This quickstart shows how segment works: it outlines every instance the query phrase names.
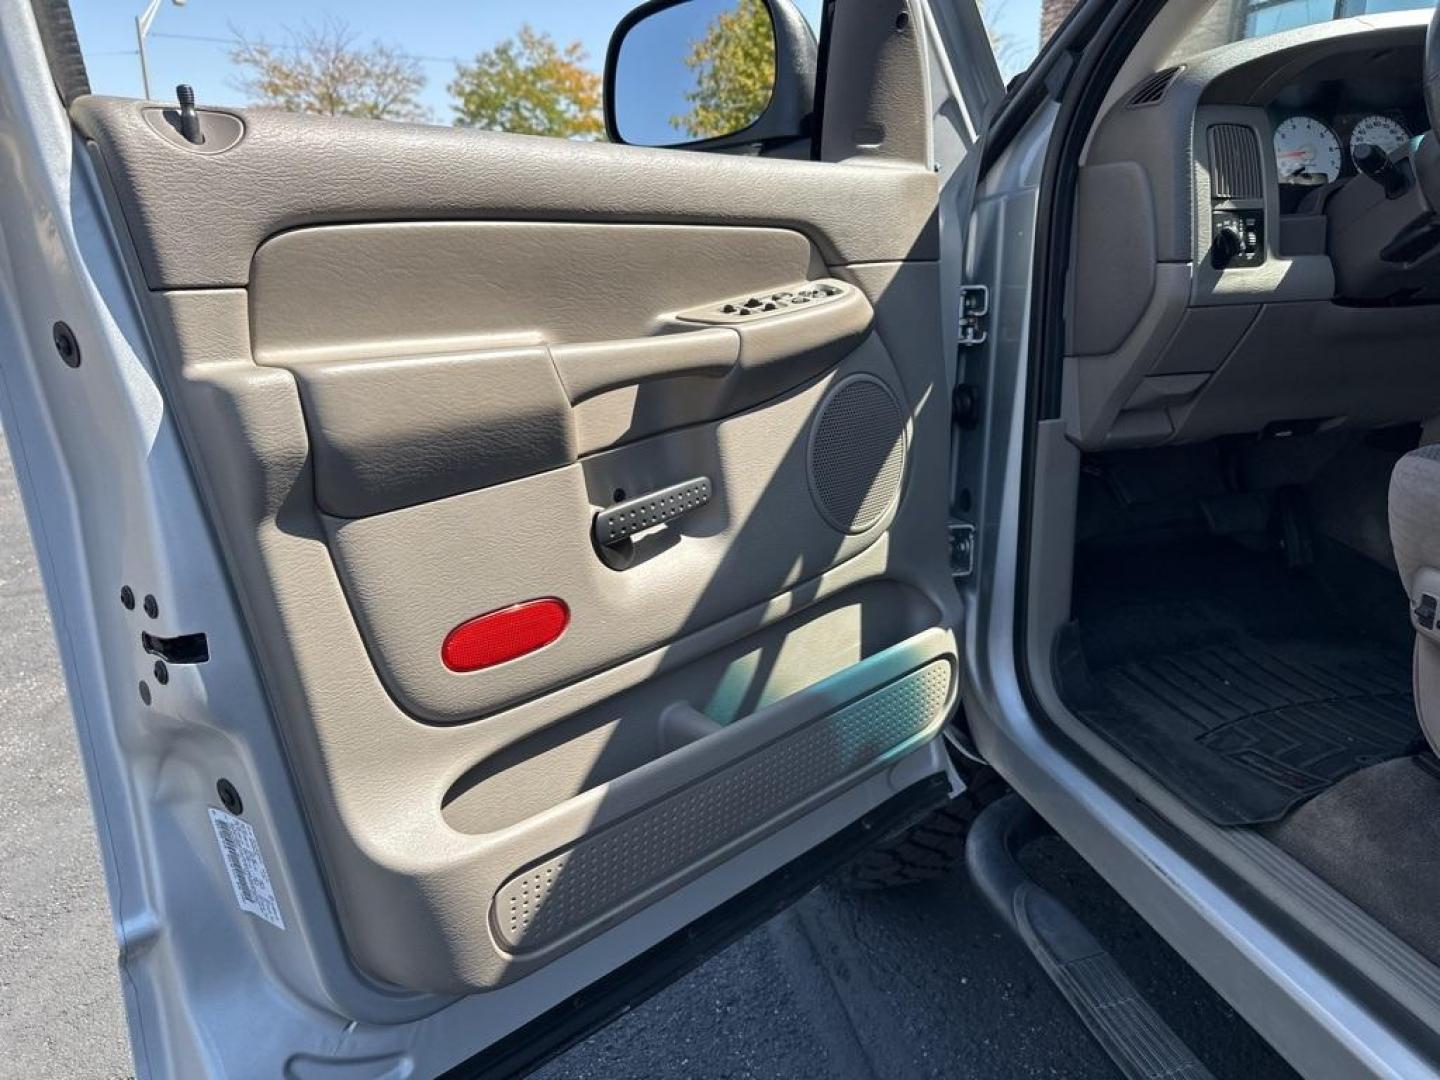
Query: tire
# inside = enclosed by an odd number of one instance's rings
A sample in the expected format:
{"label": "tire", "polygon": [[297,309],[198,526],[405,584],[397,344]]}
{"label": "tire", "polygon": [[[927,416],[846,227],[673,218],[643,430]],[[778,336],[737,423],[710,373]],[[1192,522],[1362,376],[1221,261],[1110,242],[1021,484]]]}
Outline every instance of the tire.
{"label": "tire", "polygon": [[1008,789],[997,773],[987,767],[981,767],[968,777],[965,791],[915,824],[881,841],[837,872],[833,882],[843,889],[854,891],[885,889],[934,881],[952,875],[963,862],[966,839],[970,826],[981,810],[1005,794]]}

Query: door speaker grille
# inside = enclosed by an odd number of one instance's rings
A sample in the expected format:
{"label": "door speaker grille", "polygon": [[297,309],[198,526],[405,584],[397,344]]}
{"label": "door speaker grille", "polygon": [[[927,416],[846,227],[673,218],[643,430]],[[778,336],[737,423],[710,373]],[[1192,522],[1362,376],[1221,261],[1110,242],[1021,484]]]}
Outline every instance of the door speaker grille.
{"label": "door speaker grille", "polygon": [[809,468],[812,493],[819,511],[829,524],[845,533],[861,533],[881,520],[895,501],[902,483],[905,461],[903,412],[893,393],[878,379],[864,374],[851,376],[834,387],[820,405],[813,424],[809,452]]}

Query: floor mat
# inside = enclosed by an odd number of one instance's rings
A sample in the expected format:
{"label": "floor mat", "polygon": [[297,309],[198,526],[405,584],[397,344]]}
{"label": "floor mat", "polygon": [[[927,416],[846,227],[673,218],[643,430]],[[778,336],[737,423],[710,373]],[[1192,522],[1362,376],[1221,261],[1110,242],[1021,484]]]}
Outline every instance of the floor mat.
{"label": "floor mat", "polygon": [[[1212,821],[1230,826],[1272,821],[1359,769],[1412,752],[1421,738],[1414,714],[1407,649],[1388,639],[1365,633],[1313,575],[1286,569],[1274,556],[1211,541],[1200,550],[1167,551],[1158,566],[1154,551],[1114,559],[1109,551],[1080,564],[1090,577],[1077,591],[1077,623],[1062,634],[1057,658],[1063,695],[1080,717]],[[1190,567],[1191,575],[1176,575],[1178,566]]]}
{"label": "floor mat", "polygon": [[1089,715],[1113,742],[1181,792],[1208,817],[1224,825],[1270,821],[1354,771],[1410,751],[1417,735],[1407,665],[1388,650],[1365,646],[1247,641],[1242,644],[1197,649],[1115,666],[1095,678],[1108,707]]}

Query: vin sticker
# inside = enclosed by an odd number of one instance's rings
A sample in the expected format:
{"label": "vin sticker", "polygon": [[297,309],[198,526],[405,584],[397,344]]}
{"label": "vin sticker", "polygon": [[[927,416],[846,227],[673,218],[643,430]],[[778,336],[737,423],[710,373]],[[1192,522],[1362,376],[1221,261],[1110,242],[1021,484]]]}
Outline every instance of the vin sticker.
{"label": "vin sticker", "polygon": [[239,907],[282,930],[285,926],[253,828],[245,821],[224,811],[211,807],[209,815]]}

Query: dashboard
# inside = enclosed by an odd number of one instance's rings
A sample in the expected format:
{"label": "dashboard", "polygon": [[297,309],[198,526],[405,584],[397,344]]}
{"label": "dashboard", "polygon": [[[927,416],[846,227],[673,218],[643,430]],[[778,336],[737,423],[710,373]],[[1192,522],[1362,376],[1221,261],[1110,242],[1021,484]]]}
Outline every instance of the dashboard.
{"label": "dashboard", "polygon": [[1424,43],[1431,12],[1416,10],[1347,18],[1174,57],[1158,69],[1136,70],[1113,89],[1109,106],[1091,134],[1077,187],[1061,412],[1068,438],[1083,451],[1194,442],[1229,434],[1265,438],[1341,427],[1370,428],[1440,415],[1440,371],[1434,363],[1434,342],[1440,338],[1440,225],[1416,217],[1417,185],[1395,194],[1383,181],[1402,166],[1365,146],[1402,160],[1406,170],[1425,153],[1440,162],[1440,140],[1430,136],[1423,96]]}
{"label": "dashboard", "polygon": [[1387,154],[1399,150],[1429,126],[1415,78],[1371,77],[1355,79],[1321,79],[1296,83],[1282,89],[1266,109],[1273,128],[1272,143],[1280,192],[1281,211],[1288,214],[1300,208],[1309,192],[1356,174],[1355,153],[1362,144],[1374,145]]}

